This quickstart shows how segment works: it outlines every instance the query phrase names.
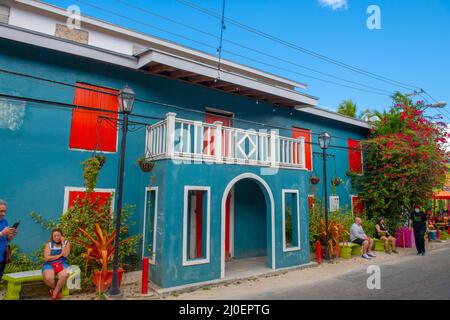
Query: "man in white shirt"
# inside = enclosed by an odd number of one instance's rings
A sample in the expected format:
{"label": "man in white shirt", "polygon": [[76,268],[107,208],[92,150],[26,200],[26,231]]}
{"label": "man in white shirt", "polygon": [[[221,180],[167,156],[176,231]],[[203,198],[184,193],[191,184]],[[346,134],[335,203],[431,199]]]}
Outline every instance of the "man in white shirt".
{"label": "man in white shirt", "polygon": [[361,218],[357,217],[355,219],[355,223],[351,226],[350,231],[350,238],[352,242],[361,245],[363,249],[363,253],[362,257],[366,259],[371,259],[371,257],[376,257],[376,255],[372,252],[370,252],[370,250],[373,246],[374,242],[374,240],[367,236],[364,231],[362,227],[362,222]]}

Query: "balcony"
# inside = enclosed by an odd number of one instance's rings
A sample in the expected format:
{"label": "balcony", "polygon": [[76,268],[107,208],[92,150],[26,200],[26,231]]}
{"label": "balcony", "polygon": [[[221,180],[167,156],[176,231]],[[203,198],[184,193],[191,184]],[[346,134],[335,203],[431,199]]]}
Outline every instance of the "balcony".
{"label": "balcony", "polygon": [[146,143],[146,157],[153,160],[172,159],[188,163],[211,163],[232,164],[295,169],[305,169],[305,142],[303,138],[294,139],[278,135],[276,130],[247,130],[231,127],[223,126],[221,122],[207,123],[177,118],[175,113],[168,113],[165,119],[147,128]]}

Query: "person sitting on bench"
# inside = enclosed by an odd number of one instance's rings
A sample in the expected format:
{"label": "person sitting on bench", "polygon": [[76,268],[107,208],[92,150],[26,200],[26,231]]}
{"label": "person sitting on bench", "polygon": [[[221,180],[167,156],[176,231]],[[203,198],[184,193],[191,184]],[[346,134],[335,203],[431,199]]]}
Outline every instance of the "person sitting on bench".
{"label": "person sitting on bench", "polygon": [[380,240],[384,242],[385,247],[385,251],[387,254],[391,254],[391,252],[389,246],[389,242],[391,243],[392,247],[392,252],[398,255],[398,251],[396,249],[396,240],[397,239],[392,236],[391,236],[384,223],[384,217],[379,217],[378,220],[377,224],[375,226],[376,232],[380,239]]}
{"label": "person sitting on bench", "polygon": [[[55,229],[51,231],[51,236],[44,250],[44,262],[42,267],[42,271],[45,284],[51,288],[50,295],[52,300],[60,299],[62,296],[61,290],[64,286],[69,276],[68,269],[70,265],[67,259],[70,253],[70,243],[64,239],[61,229]],[[55,286],[55,275],[58,275],[58,281]]]}
{"label": "person sitting on bench", "polygon": [[350,231],[350,238],[352,242],[362,246],[363,250],[362,258],[367,259],[371,259],[371,257],[377,257],[374,253],[370,251],[373,246],[374,242],[374,240],[367,236],[364,231],[362,227],[362,222],[361,218],[357,217],[356,219],[355,217],[355,223],[351,226]]}

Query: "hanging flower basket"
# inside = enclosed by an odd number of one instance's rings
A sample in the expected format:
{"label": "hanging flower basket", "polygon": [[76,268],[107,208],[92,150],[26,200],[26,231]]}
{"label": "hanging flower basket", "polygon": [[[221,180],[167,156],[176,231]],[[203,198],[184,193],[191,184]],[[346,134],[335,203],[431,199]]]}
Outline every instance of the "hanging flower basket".
{"label": "hanging flower basket", "polygon": [[320,182],[320,178],[315,176],[310,178],[310,183],[316,185],[314,184],[318,184]]}
{"label": "hanging flower basket", "polygon": [[344,182],[338,177],[334,178],[332,181],[332,185],[337,186],[338,186],[342,183]]}
{"label": "hanging flower basket", "polygon": [[141,157],[137,159],[137,163],[140,167],[143,172],[150,172],[153,168],[155,164],[153,161],[149,160],[144,157]]}

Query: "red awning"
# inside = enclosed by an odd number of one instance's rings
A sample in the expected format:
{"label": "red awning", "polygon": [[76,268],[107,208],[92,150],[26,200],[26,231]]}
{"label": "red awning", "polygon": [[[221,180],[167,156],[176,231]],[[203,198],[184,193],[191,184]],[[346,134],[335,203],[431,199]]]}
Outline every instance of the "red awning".
{"label": "red awning", "polygon": [[446,199],[450,200],[450,192],[446,191],[441,191],[439,192],[433,196],[433,199],[436,200],[448,200]]}

